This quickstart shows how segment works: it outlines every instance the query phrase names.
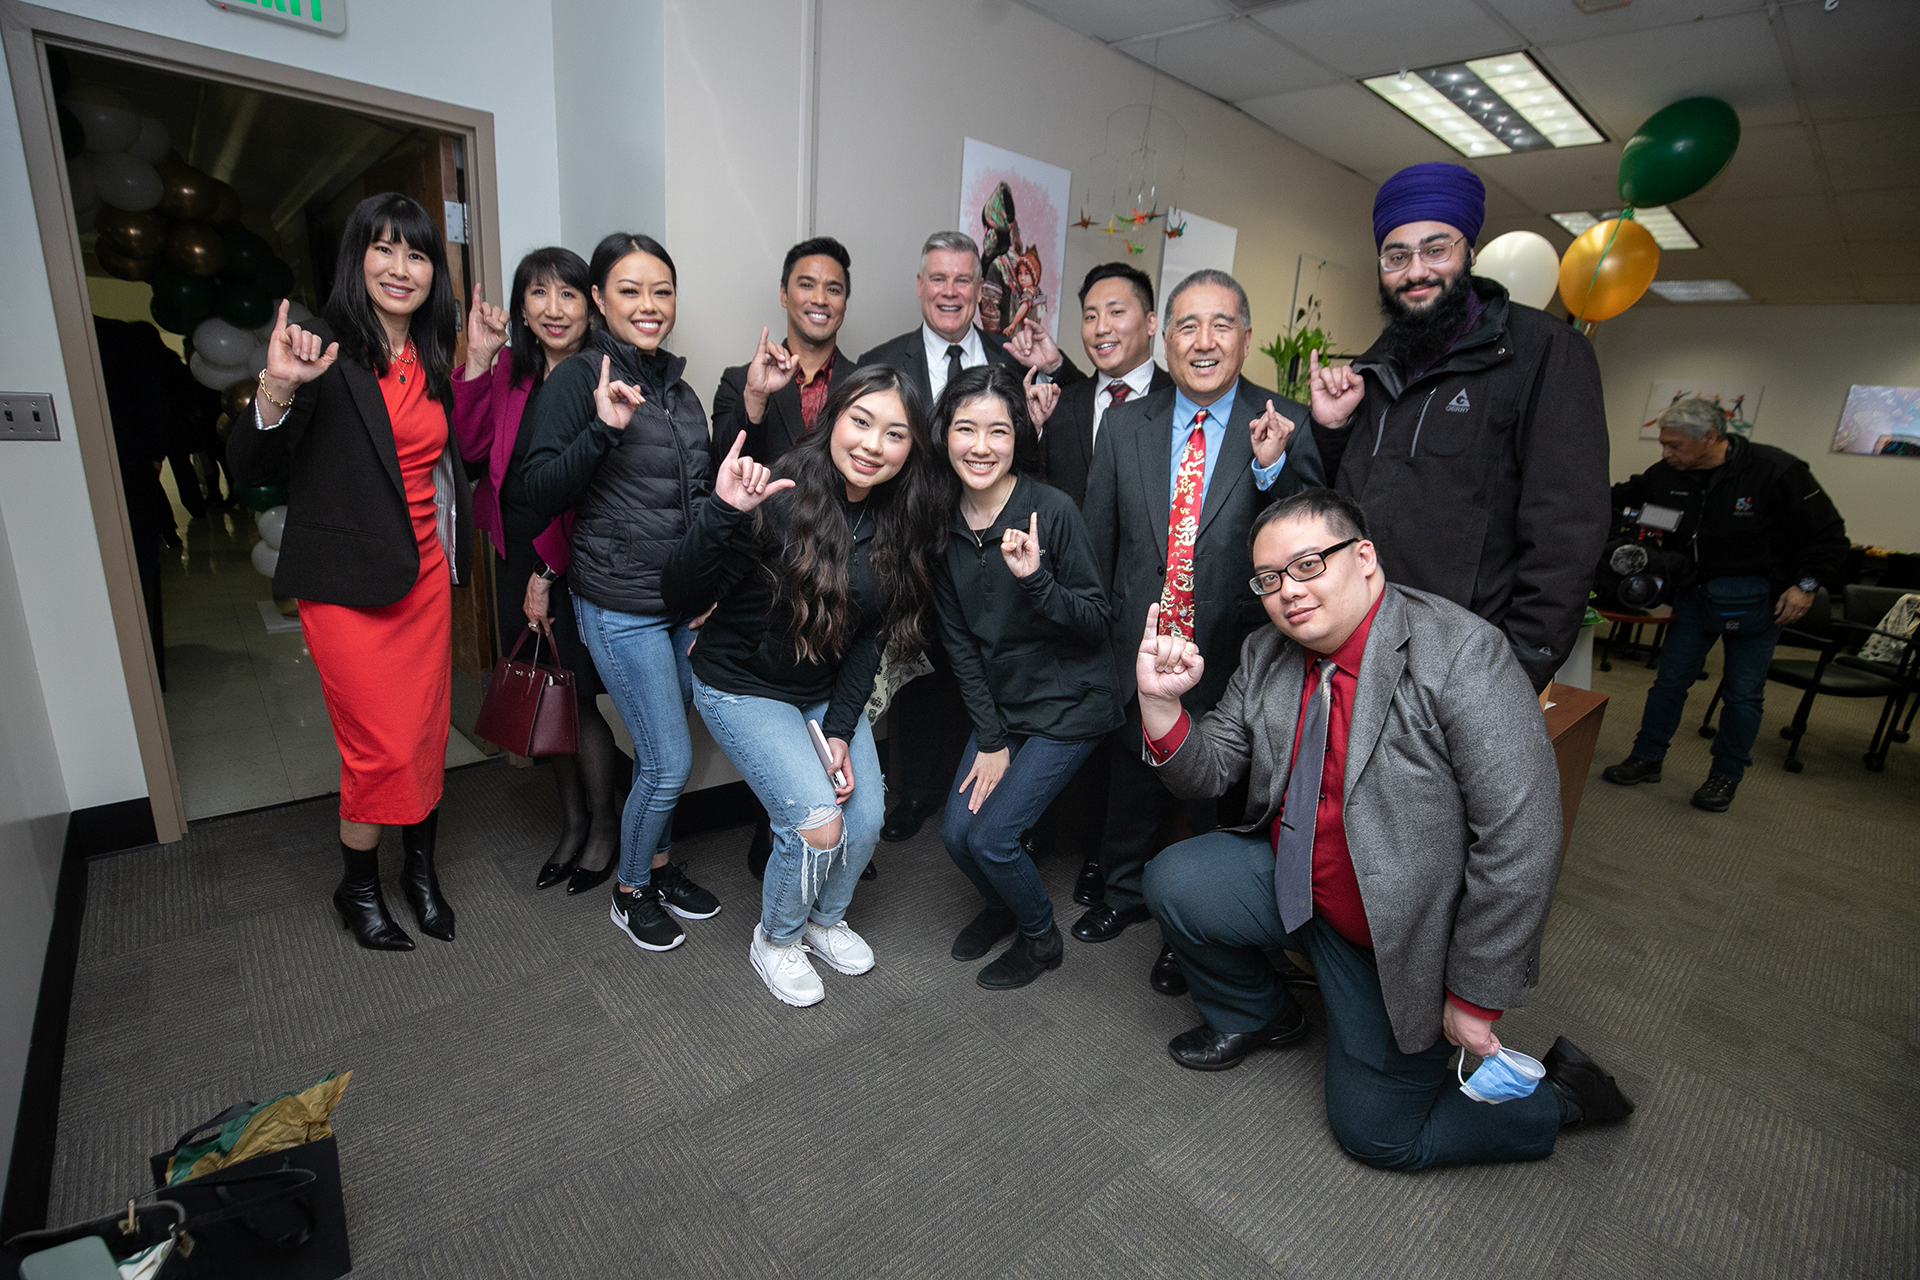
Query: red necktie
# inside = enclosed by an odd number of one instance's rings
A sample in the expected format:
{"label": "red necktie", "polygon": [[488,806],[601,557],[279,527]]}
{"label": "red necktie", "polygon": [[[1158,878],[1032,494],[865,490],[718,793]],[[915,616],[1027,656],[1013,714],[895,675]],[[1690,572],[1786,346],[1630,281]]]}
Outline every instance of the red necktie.
{"label": "red necktie", "polygon": [[1110,399],[1110,406],[1123,403],[1129,398],[1131,391],[1130,385],[1123,382],[1116,381],[1109,384],[1108,392]]}
{"label": "red necktie", "polygon": [[1194,606],[1193,551],[1203,499],[1206,445],[1203,425],[1208,413],[1201,409],[1196,415],[1175,480],[1169,516],[1166,571],[1161,598],[1158,630],[1162,634],[1192,637],[1194,633]]}

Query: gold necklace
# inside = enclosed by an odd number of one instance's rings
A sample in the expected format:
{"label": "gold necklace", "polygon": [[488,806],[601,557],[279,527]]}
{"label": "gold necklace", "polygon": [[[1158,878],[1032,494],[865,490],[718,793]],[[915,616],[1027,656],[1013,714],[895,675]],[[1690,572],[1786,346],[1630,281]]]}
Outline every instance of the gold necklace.
{"label": "gold necklace", "polygon": [[[412,365],[416,363],[415,357],[412,353],[415,349],[410,335],[399,353],[391,353],[396,360],[405,365]],[[407,372],[403,369],[399,375],[399,381],[404,385],[407,380]]]}

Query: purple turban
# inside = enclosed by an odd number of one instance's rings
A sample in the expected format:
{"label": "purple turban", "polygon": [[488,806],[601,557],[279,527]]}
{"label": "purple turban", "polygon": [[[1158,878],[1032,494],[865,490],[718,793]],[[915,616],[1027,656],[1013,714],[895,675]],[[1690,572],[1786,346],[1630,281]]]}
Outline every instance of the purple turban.
{"label": "purple turban", "polygon": [[1377,250],[1392,229],[1414,222],[1435,221],[1451,226],[1462,233],[1470,244],[1476,241],[1485,217],[1485,186],[1477,174],[1462,166],[1441,162],[1427,162],[1406,167],[1388,179],[1377,192],[1373,208],[1373,226]]}

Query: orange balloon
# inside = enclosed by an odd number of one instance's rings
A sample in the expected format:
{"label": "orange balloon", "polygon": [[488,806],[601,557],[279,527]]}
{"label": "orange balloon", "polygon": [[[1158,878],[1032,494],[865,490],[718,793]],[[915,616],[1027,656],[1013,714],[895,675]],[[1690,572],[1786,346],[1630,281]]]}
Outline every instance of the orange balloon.
{"label": "orange balloon", "polygon": [[1560,265],[1559,290],[1562,301],[1574,318],[1586,321],[1605,321],[1625,312],[1641,298],[1656,275],[1660,251],[1651,233],[1637,222],[1608,219],[1586,230],[1567,250]]}

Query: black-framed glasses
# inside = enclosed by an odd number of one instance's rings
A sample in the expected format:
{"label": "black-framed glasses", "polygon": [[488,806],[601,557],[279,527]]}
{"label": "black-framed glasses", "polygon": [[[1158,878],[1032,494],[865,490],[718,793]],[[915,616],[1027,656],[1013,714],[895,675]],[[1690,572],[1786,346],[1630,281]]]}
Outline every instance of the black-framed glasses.
{"label": "black-framed glasses", "polygon": [[1416,254],[1426,263],[1433,266],[1443,265],[1450,259],[1453,248],[1464,241],[1464,236],[1448,240],[1423,244],[1416,250],[1397,248],[1386,251],[1379,256],[1379,263],[1384,273],[1393,274],[1406,270]]}
{"label": "black-framed glasses", "polygon": [[1280,588],[1283,574],[1299,582],[1306,582],[1323,574],[1327,567],[1327,559],[1338,551],[1358,543],[1361,538],[1350,538],[1323,550],[1304,554],[1287,563],[1282,569],[1262,572],[1249,579],[1249,585],[1255,594],[1261,596],[1273,593]]}

